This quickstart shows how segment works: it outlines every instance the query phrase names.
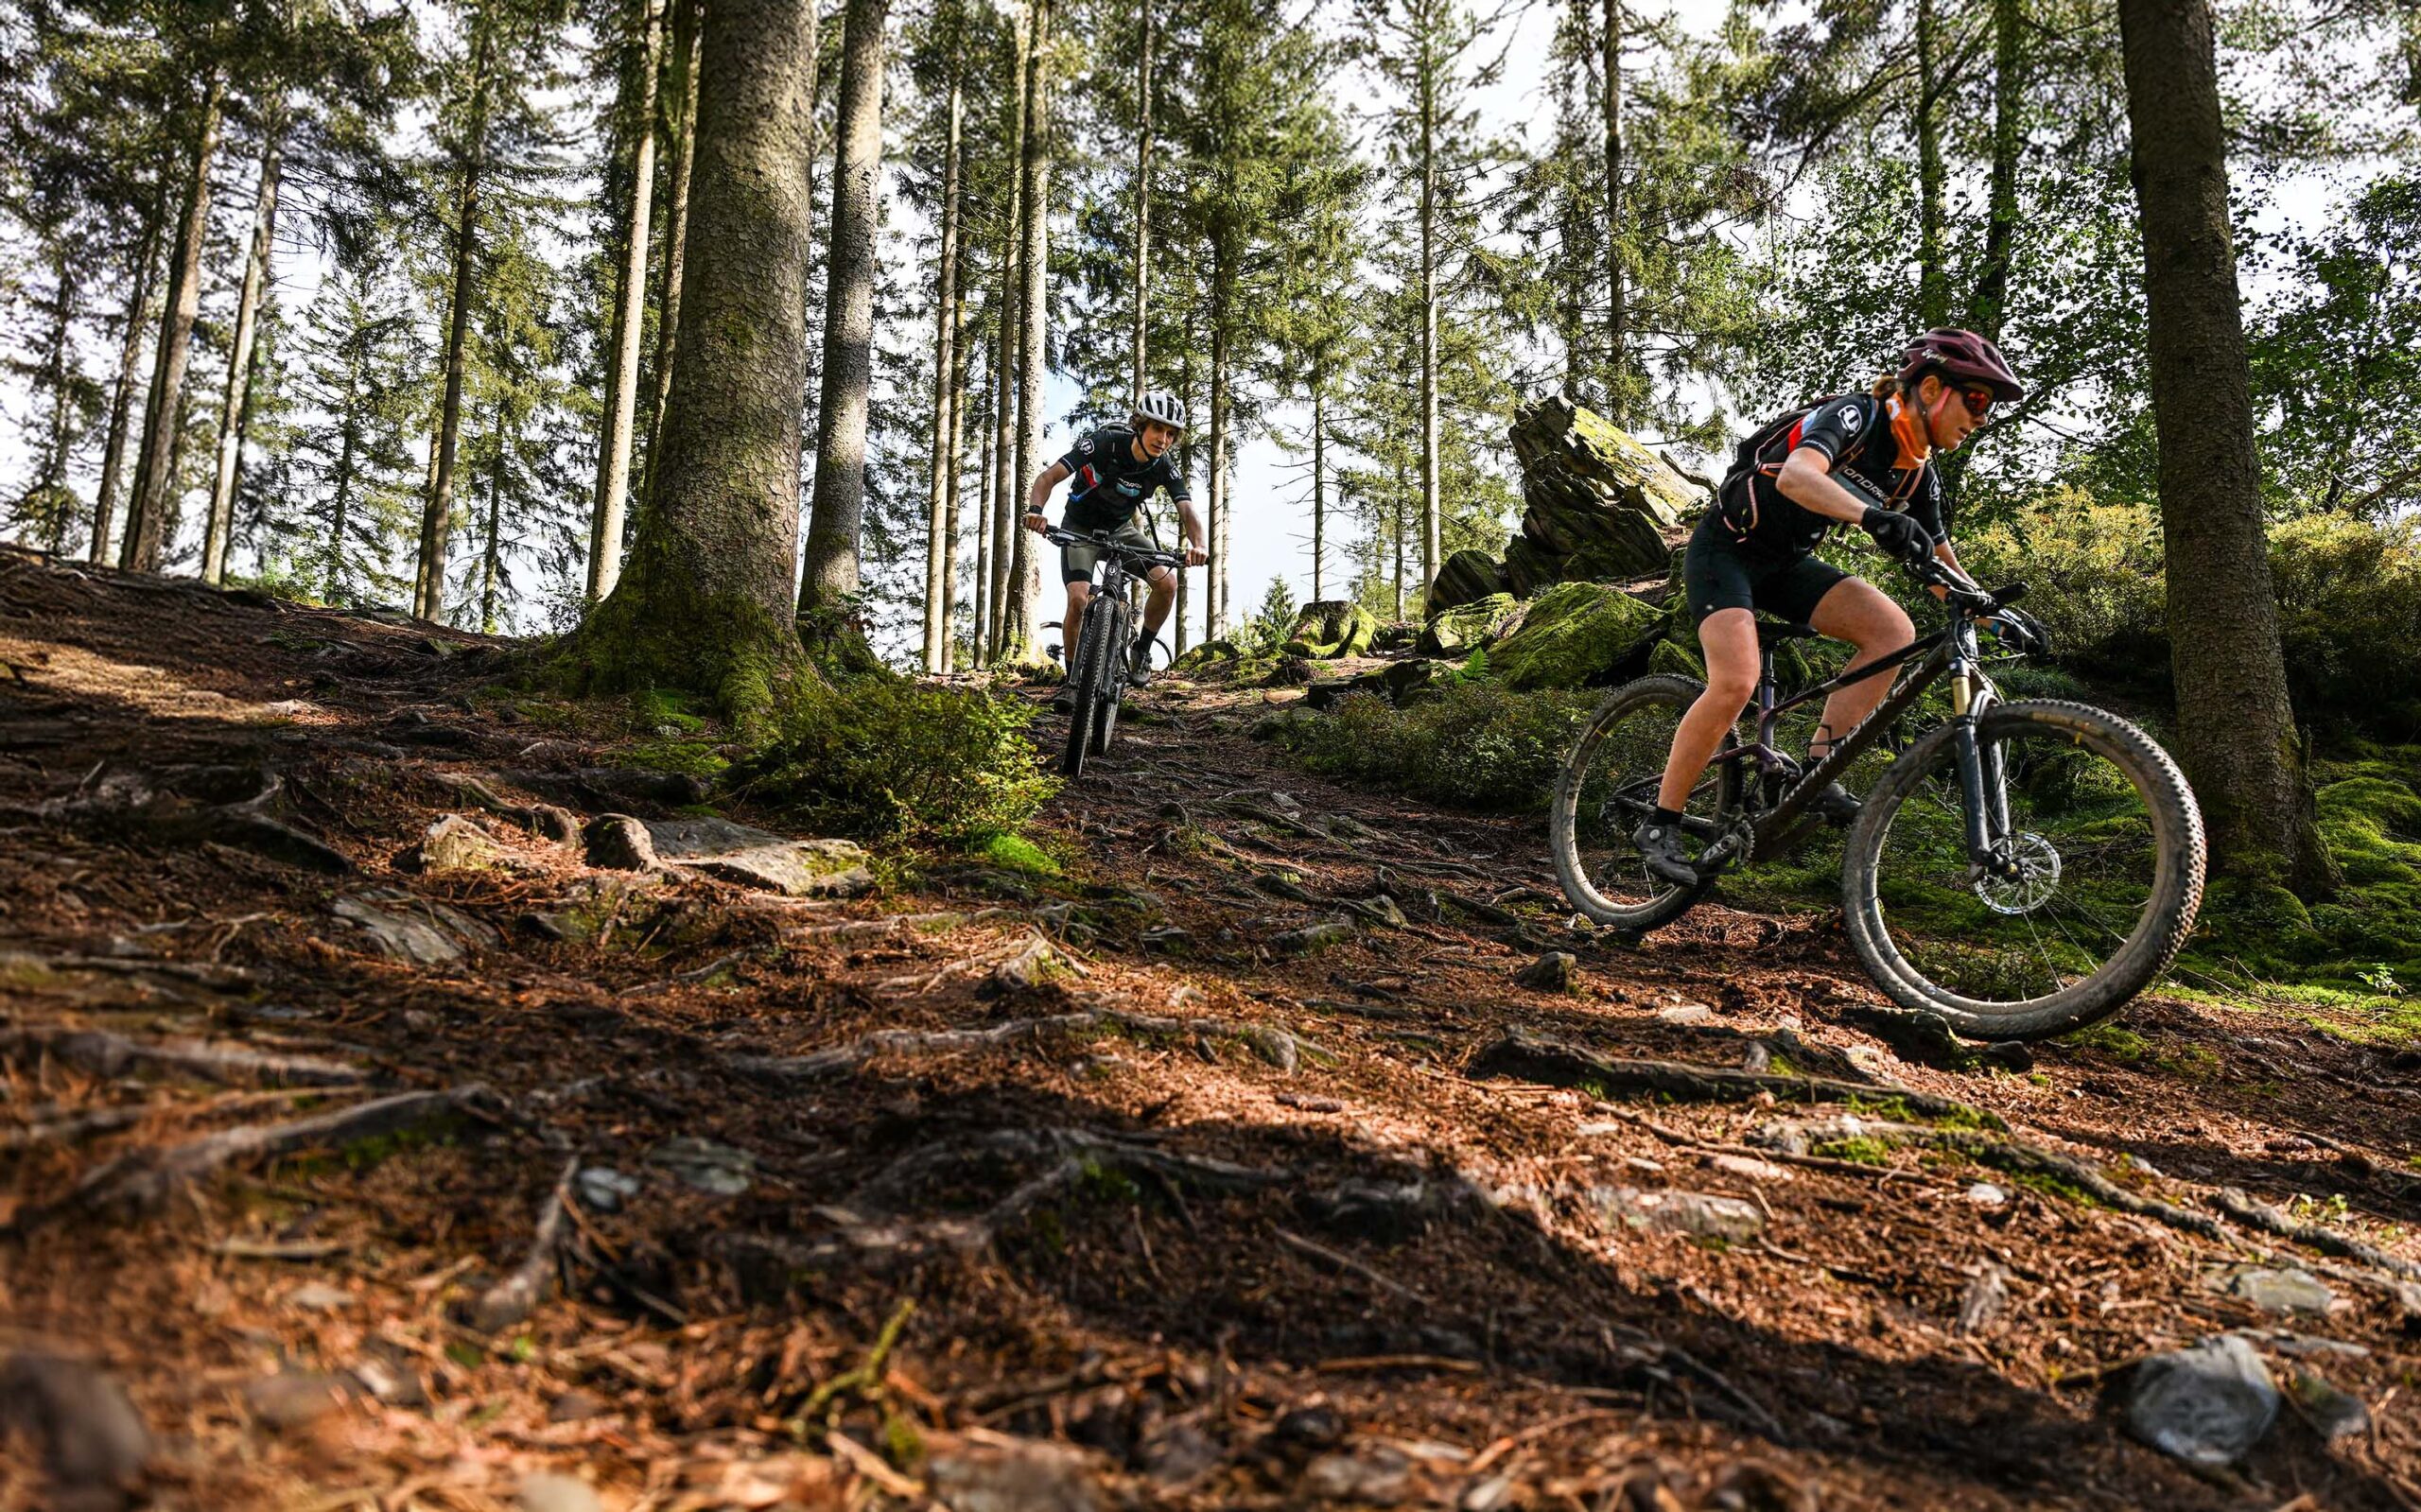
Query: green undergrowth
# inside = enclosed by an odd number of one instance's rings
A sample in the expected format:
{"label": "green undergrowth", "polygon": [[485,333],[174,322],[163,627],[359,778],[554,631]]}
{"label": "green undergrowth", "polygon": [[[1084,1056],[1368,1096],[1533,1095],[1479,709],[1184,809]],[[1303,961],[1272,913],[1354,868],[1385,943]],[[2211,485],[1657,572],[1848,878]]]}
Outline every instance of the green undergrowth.
{"label": "green undergrowth", "polygon": [[1563,691],[1515,692],[1489,680],[1455,680],[1437,696],[1400,709],[1367,692],[1348,695],[1327,718],[1287,725],[1277,739],[1313,773],[1412,794],[1451,806],[1491,811],[1526,811],[1543,808],[1565,756],[1599,695]]}

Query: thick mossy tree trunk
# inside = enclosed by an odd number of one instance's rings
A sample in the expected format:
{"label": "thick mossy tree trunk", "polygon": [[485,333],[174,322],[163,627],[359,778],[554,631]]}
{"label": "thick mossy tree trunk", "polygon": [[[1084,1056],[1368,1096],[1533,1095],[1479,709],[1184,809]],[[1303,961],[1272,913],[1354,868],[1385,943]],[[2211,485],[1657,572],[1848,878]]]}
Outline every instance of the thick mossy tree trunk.
{"label": "thick mossy tree trunk", "polygon": [[702,8],[698,0],[678,0],[673,21],[671,63],[663,95],[671,167],[657,301],[658,325],[653,394],[649,408],[649,431],[639,505],[642,510],[653,500],[663,417],[667,407],[676,356],[681,286],[686,251],[688,200],[692,174],[697,85],[696,44]]}
{"label": "thick mossy tree trunk", "polygon": [[885,0],[847,0],[843,42],[823,356],[818,457],[799,600],[801,626],[853,660],[871,660],[857,621],[873,351],[873,315],[886,11]]}
{"label": "thick mossy tree trunk", "polygon": [[2177,697],[2179,755],[2203,807],[2218,865],[2238,875],[2283,880],[2307,895],[2333,888],[2336,872],[2316,828],[2286,682],[2264,526],[2215,61],[2213,18],[2207,0],[2122,0],[2119,7],[2149,310],[2150,384],[2158,440],[2158,481],[2167,565],[2168,610]]}
{"label": "thick mossy tree trunk", "polygon": [[664,422],[656,499],[642,519],[621,583],[566,648],[570,671],[589,688],[678,687],[709,694],[735,719],[753,723],[770,715],[794,678],[811,677],[792,621],[801,437],[800,404],[809,367],[804,318],[810,251],[807,187],[812,157],[810,0],[712,0],[703,25],[688,266],[684,275],[678,364]]}
{"label": "thick mossy tree trunk", "polygon": [[205,529],[202,576],[208,583],[221,583],[233,528],[233,507],[245,435],[247,403],[259,310],[269,278],[281,179],[284,123],[283,102],[275,102],[270,109],[256,196],[254,220],[239,296],[234,343],[220,420],[212,500]]}
{"label": "thick mossy tree trunk", "polygon": [[192,331],[199,311],[200,267],[210,211],[210,176],[219,138],[224,82],[222,72],[213,66],[197,117],[190,174],[170,274],[119,566],[127,570],[156,571],[166,542],[167,519],[174,480]]}
{"label": "thick mossy tree trunk", "polygon": [[649,235],[653,224],[656,103],[664,18],[661,0],[637,0],[639,43],[631,117],[631,182],[611,327],[608,381],[593,515],[587,597],[593,602],[610,594],[618,580],[628,496],[628,482],[637,400]]}

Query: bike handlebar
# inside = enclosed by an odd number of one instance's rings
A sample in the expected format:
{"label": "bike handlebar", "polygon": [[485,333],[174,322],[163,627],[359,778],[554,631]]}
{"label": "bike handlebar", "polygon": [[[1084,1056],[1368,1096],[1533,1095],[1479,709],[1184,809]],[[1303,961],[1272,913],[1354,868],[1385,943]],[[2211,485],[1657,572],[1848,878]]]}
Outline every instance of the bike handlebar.
{"label": "bike handlebar", "polygon": [[1072,531],[1057,526],[1046,526],[1041,533],[1046,540],[1063,546],[1084,547],[1118,555],[1122,560],[1182,569],[1188,565],[1181,555],[1154,548],[1140,547],[1118,540],[1106,531],[1084,532]]}

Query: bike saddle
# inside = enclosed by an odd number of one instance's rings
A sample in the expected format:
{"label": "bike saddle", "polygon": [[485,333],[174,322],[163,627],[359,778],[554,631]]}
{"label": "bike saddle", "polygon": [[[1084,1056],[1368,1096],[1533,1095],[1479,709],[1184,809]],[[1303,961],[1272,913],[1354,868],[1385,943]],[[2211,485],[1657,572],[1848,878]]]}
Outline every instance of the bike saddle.
{"label": "bike saddle", "polygon": [[1757,640],[1761,647],[1768,647],[1785,641],[1802,638],[1819,638],[1820,634],[1805,624],[1762,619],[1756,622]]}

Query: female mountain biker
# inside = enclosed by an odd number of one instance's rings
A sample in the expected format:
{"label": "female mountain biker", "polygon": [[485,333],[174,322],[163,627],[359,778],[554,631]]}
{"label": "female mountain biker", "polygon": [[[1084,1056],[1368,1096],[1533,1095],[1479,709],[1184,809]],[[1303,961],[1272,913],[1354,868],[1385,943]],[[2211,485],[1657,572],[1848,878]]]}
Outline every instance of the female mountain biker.
{"label": "female mountain biker", "polygon": [[[1176,508],[1187,543],[1184,555],[1189,566],[1207,563],[1202,525],[1191,502],[1188,483],[1173,449],[1188,422],[1182,402],[1173,394],[1158,392],[1137,396],[1127,426],[1106,426],[1083,435],[1064,457],[1036,476],[1030,488],[1024,527],[1039,533],[1045,527],[1048,497],[1062,480],[1076,478],[1062,523],[1069,531],[1110,531],[1113,538],[1145,549],[1153,546],[1136,518],[1155,492],[1165,489]],[[1100,550],[1092,547],[1061,547],[1061,566],[1067,596],[1062,636],[1071,666]],[[1167,567],[1154,567],[1138,640],[1130,656],[1129,681],[1139,686],[1149,679],[1149,653],[1176,599],[1176,577]],[[1052,704],[1061,714],[1072,709],[1073,688],[1063,686]]]}
{"label": "female mountain biker", "polygon": [[[1853,645],[1852,669],[1909,644],[1914,633],[1907,613],[1878,588],[1813,556],[1813,548],[1837,523],[1856,524],[1898,560],[1937,558],[1956,569],[1933,454],[1958,448],[1996,405],[2019,401],[2025,390],[1994,342],[1970,331],[1937,327],[1907,344],[1899,373],[1877,379],[1868,393],[1829,398],[1771,420],[1740,444],[1717,497],[1689,541],[1682,576],[1707,667],[1707,687],[1679,722],[1656,809],[1632,837],[1649,873],[1683,887],[1700,879],[1682,843],[1681,808],[1754,691],[1760,668],[1754,612],[1764,610]],[[1890,678],[1880,674],[1830,694],[1811,743],[1810,761],[1820,760],[1884,698]],[[1858,801],[1836,782],[1816,797],[1810,810],[1839,824],[1855,817]]]}

